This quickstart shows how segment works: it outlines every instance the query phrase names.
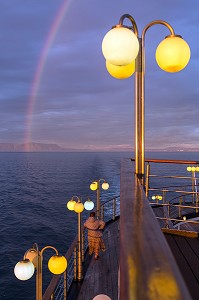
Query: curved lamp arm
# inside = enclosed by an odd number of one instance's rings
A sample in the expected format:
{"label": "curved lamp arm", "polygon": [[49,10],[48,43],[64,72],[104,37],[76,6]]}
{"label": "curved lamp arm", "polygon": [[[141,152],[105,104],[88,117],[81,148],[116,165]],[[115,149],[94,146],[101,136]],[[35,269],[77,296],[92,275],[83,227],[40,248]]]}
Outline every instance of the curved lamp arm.
{"label": "curved lamp arm", "polygon": [[74,195],[73,197],[72,195],[72,199],[73,201],[75,197],[77,200],[77,201],[81,201],[81,200],[78,196]]}
{"label": "curved lamp arm", "polygon": [[145,26],[142,32],[142,42],[144,46],[144,41],[145,35],[147,30],[154,25],[157,25],[158,24],[166,26],[169,30],[171,34],[171,36],[176,36],[173,28],[168,22],[161,20],[155,20],[149,23],[149,24]]}
{"label": "curved lamp arm", "polygon": [[132,24],[132,28],[136,36],[138,36],[138,28],[136,23],[134,19],[131,15],[127,14],[123,14],[125,15],[122,15],[119,21],[119,26],[121,26],[125,27],[123,24],[124,19],[126,18],[130,20]]}

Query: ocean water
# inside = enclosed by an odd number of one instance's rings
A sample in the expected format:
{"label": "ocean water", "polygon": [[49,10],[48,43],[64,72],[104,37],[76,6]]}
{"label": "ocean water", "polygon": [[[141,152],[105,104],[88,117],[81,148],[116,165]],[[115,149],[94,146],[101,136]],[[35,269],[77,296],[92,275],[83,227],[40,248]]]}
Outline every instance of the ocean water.
{"label": "ocean water", "polygon": [[[73,240],[77,232],[77,215],[73,212],[68,211],[65,204],[75,195],[79,196],[84,203],[89,196],[95,203],[97,194],[89,189],[90,183],[94,180],[102,178],[106,180],[110,185],[109,191],[101,191],[101,202],[105,201],[120,193],[120,168],[122,159],[133,157],[133,153],[113,153],[0,153],[0,300],[31,300],[35,299],[35,275],[29,281],[20,281],[14,275],[13,270],[16,263],[23,258],[25,251],[32,247],[33,243],[37,243],[40,249],[47,245],[55,246],[61,254],[64,254]],[[146,158],[180,159],[191,160],[199,160],[199,153],[189,153],[180,152],[176,153],[147,153]],[[43,278],[44,290],[52,276],[46,268],[49,257],[55,253],[49,249],[44,252],[43,271]],[[170,165],[165,167],[165,170],[174,174],[181,171],[186,173],[185,166],[177,166]],[[89,215],[86,211],[82,215],[83,221]]]}

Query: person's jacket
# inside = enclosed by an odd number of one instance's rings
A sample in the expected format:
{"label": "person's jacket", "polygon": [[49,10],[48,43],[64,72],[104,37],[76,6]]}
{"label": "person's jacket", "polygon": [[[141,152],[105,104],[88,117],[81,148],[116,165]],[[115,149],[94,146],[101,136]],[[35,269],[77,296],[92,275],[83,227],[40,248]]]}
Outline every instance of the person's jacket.
{"label": "person's jacket", "polygon": [[101,237],[102,235],[102,230],[105,226],[105,222],[101,220],[96,219],[93,217],[89,217],[84,224],[84,228],[85,226],[88,230],[88,236],[93,237]]}

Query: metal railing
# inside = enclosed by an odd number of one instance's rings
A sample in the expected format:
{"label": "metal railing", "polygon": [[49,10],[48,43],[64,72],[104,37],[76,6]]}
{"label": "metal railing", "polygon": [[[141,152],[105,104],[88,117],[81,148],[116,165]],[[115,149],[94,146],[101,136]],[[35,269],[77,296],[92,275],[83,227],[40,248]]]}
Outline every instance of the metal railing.
{"label": "metal railing", "polygon": [[[78,266],[77,253],[77,235],[76,237],[68,250],[65,255],[68,263],[67,270],[63,274],[59,275],[54,275],[52,279],[43,296],[42,300],[67,300],[67,294],[73,281],[77,281],[77,270]],[[116,196],[101,204],[100,210],[101,214],[101,218],[106,222],[115,221],[116,217],[120,215],[120,196]],[[84,263],[84,258],[88,245],[86,235],[86,230],[82,229],[82,239],[83,243],[81,249],[82,247],[82,260]]]}
{"label": "metal railing", "polygon": [[[198,187],[199,183],[199,178],[197,178],[195,172],[191,172],[191,176],[168,175],[164,175],[161,167],[161,174],[151,174],[151,164],[155,165],[160,164],[166,163],[175,164],[176,166],[189,164],[194,165],[199,163],[197,161],[173,160],[164,160],[154,159],[152,160],[146,160],[147,164],[146,169],[146,183],[145,187],[147,196],[151,205],[152,205],[154,208],[155,204],[163,207],[164,211],[163,217],[158,216],[157,219],[164,221],[164,226],[167,228],[172,228],[176,227],[180,230],[182,224],[188,224],[193,226],[193,228],[197,226],[199,231],[199,222],[192,220],[187,220],[187,216],[193,217],[193,214],[198,214],[199,210],[199,194]],[[192,228],[187,226],[187,230],[188,229]],[[153,200],[151,199],[156,198]]]}

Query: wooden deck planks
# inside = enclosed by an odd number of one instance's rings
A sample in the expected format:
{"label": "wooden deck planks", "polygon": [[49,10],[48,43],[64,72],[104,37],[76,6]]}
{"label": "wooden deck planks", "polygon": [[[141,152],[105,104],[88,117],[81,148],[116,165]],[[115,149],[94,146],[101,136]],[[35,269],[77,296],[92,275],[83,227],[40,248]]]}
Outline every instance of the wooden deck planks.
{"label": "wooden deck planks", "polygon": [[100,254],[99,260],[95,261],[93,257],[88,268],[83,281],[77,300],[92,300],[96,295],[100,294],[104,294],[108,296],[113,300],[118,300],[118,289],[117,285],[118,279],[118,274],[119,252],[119,220],[118,220],[108,225],[104,232],[103,236],[106,247],[106,251]]}
{"label": "wooden deck planks", "polygon": [[165,236],[174,256],[181,272],[186,283],[193,300],[198,300],[199,298],[198,296],[199,292],[199,239],[197,238],[190,238],[168,234],[165,234]]}

